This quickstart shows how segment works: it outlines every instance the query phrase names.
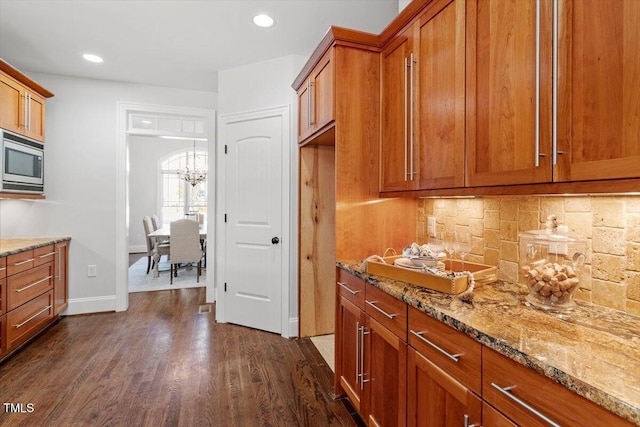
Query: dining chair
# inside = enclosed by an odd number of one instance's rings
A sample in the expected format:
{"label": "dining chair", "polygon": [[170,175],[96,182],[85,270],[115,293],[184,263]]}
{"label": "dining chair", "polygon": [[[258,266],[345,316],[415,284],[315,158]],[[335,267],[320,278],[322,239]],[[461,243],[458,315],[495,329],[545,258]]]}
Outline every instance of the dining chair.
{"label": "dining chair", "polygon": [[[154,238],[148,236],[151,231],[151,229],[153,226],[151,218],[148,216],[144,216],[142,221],[145,233],[146,244],[147,248],[147,254],[148,262],[146,274],[148,274],[151,268],[155,268],[155,259],[153,259],[154,249],[156,242]],[[169,255],[169,244],[165,243],[160,243],[158,246],[158,252],[160,256],[165,255]]]}
{"label": "dining chair", "polygon": [[157,215],[155,214],[154,213],[151,217],[152,226],[154,231],[159,229],[159,219]]}
{"label": "dining chair", "polygon": [[199,224],[195,221],[188,219],[181,219],[170,223],[170,245],[171,279],[170,283],[173,284],[173,276],[177,277],[178,266],[182,263],[197,263],[197,282],[199,282],[199,278],[201,274],[203,252],[200,245]]}

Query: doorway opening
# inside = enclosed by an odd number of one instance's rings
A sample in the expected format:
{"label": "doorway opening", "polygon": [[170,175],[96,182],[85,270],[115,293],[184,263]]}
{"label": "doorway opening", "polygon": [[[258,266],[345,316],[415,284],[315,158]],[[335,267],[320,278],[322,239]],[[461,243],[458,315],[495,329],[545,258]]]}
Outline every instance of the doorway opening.
{"label": "doorway opening", "polygon": [[[129,253],[143,248],[146,253],[145,232],[143,228],[139,209],[143,209],[150,216],[162,211],[158,198],[159,185],[158,166],[159,158],[179,149],[185,152],[184,147],[175,148],[176,141],[183,145],[191,147],[195,138],[206,142],[198,147],[198,151],[206,153],[207,158],[206,209],[202,220],[210,224],[207,235],[212,242],[215,238],[214,216],[215,208],[215,149],[215,111],[211,110],[144,104],[136,104],[120,102],[118,107],[117,164],[117,218],[116,231],[117,235],[116,264],[116,311],[123,311],[128,309],[129,279]],[[143,148],[147,156],[146,166],[151,169],[153,183],[148,185],[152,189],[133,192],[132,179],[138,179],[138,171],[132,170],[132,156],[136,150],[135,144],[142,144],[141,140],[151,145]],[[206,282],[206,302],[214,302],[214,279],[215,263],[209,266],[209,278]],[[207,259],[215,260],[214,246],[207,246]],[[135,206],[131,202],[132,196],[137,200]],[[136,207],[138,201],[142,201],[142,208]],[[165,276],[156,279],[168,279],[168,271]]]}

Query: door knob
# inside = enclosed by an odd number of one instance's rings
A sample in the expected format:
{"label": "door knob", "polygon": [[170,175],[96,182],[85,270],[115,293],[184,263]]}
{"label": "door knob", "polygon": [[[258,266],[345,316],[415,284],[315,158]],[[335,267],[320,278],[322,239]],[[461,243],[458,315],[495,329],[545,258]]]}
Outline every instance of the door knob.
{"label": "door knob", "polygon": [[273,237],[271,240],[272,244],[278,244],[279,242],[279,238],[277,237]]}

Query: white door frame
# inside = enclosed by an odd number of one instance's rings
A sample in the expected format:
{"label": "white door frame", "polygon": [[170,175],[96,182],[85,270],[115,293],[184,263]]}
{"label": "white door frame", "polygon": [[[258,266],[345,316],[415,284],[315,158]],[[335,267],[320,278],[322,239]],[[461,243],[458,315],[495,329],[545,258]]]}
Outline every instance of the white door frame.
{"label": "white door frame", "polygon": [[[214,223],[216,178],[211,169],[216,162],[215,137],[215,110],[138,103],[118,102],[117,107],[116,171],[116,251],[115,270],[116,311],[127,311],[129,293],[128,286],[128,240],[130,223],[128,225],[128,172],[126,154],[128,149],[127,126],[127,117],[132,112],[165,114],[201,117],[206,120],[208,127],[208,148],[209,166],[208,177],[209,181],[208,204],[208,240],[215,241],[216,233]],[[213,264],[213,274],[208,275],[206,290],[206,302],[214,302],[215,274],[215,264]],[[207,259],[215,261],[215,245],[207,245]]]}
{"label": "white door frame", "polygon": [[[224,219],[226,208],[226,166],[224,148],[224,142],[226,138],[226,126],[235,123],[250,120],[281,116],[283,145],[282,150],[282,234],[281,242],[282,246],[281,266],[282,270],[282,285],[281,302],[282,306],[281,327],[281,335],[286,338],[297,335],[291,333],[290,320],[290,299],[291,277],[290,264],[292,243],[290,229],[291,184],[290,167],[290,105],[284,105],[246,112],[225,114],[218,117],[218,132],[217,163],[218,178],[216,222],[217,236],[216,240],[217,256],[216,262],[221,266],[225,264],[226,258],[225,250],[226,234]],[[225,314],[225,292],[216,287],[216,320],[221,323],[226,323]],[[225,281],[224,268],[216,268],[216,283],[223,285]]]}

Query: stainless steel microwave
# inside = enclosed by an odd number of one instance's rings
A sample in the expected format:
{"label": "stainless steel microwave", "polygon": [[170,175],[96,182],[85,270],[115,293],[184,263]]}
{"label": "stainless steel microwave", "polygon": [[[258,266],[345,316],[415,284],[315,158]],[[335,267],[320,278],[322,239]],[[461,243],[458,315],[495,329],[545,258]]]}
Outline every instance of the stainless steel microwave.
{"label": "stainless steel microwave", "polygon": [[0,187],[0,191],[28,193],[44,193],[44,152],[43,145],[36,141],[0,129],[0,138],[2,142],[2,149],[0,153],[0,162],[2,169],[2,178]]}

